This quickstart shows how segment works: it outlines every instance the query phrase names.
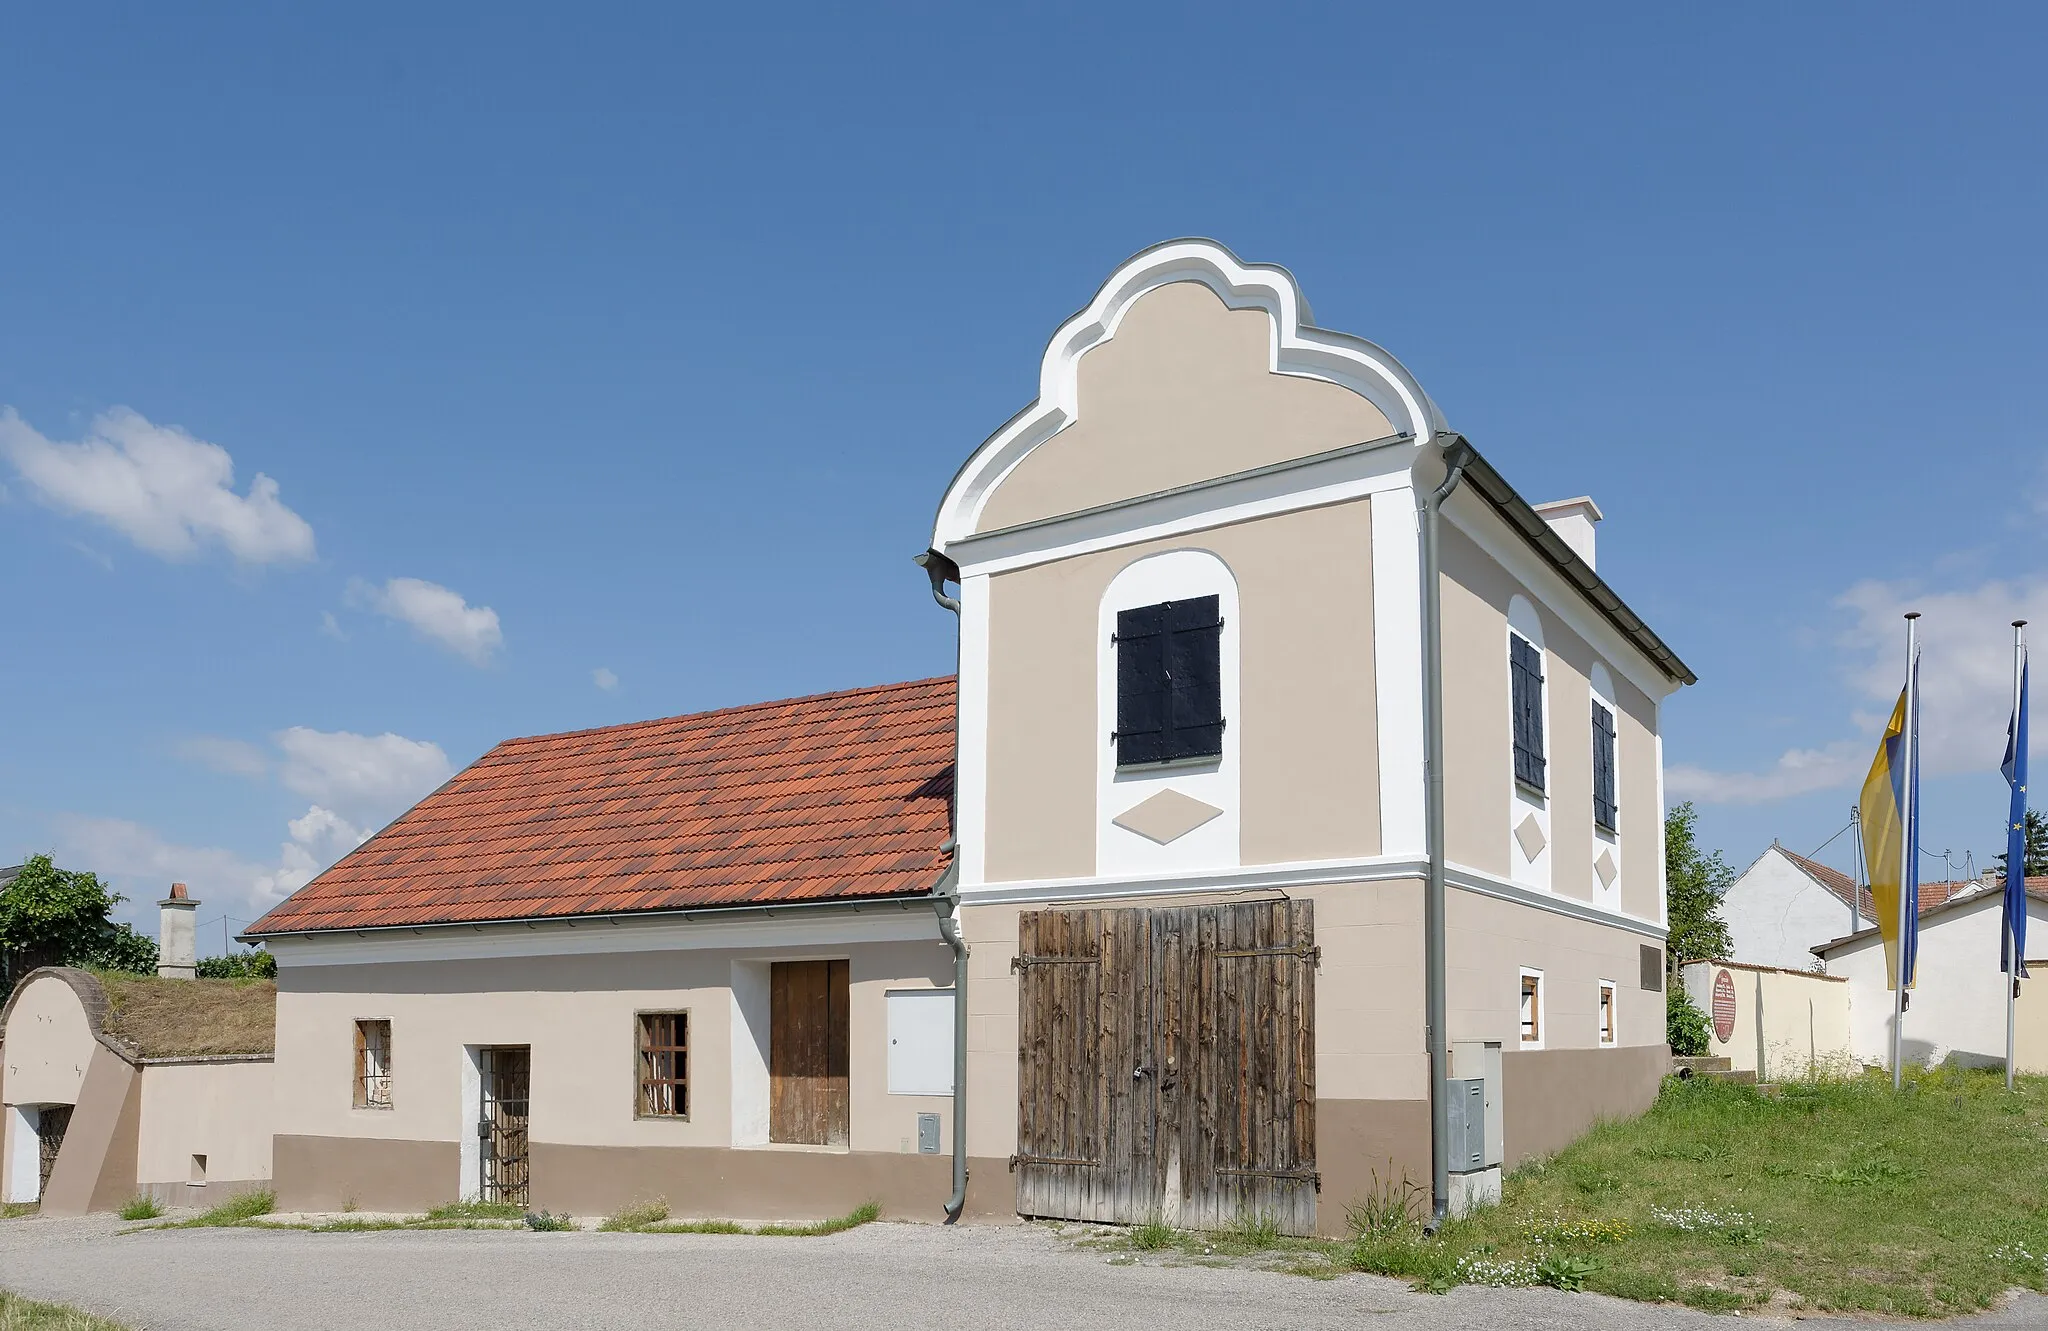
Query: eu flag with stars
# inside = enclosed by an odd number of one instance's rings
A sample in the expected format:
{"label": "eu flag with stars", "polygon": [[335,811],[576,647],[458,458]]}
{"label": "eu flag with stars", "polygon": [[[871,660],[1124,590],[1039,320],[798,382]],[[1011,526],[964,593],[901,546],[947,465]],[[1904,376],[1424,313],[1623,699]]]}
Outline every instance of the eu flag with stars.
{"label": "eu flag with stars", "polygon": [[2013,716],[2009,724],[2009,740],[2001,771],[2011,787],[2007,848],[2004,911],[2006,928],[2002,938],[2001,970],[2018,978],[2028,977],[2024,959],[2027,921],[2025,814],[2027,809],[2028,722],[2027,717],[2027,666],[2023,660]]}

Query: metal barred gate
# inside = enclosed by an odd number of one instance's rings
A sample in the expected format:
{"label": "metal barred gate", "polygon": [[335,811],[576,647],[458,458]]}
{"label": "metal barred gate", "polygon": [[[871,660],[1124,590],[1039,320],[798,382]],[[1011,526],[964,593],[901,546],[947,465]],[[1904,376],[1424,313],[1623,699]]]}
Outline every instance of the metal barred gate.
{"label": "metal barred gate", "polygon": [[1313,1234],[1318,1181],[1315,1146],[1313,902],[1280,900],[1207,906],[1037,911],[1021,915],[1019,942],[1019,1152],[1014,1158],[1020,1214],[1130,1224],[1156,1219],[1191,1228],[1222,1228],[1242,1218],[1270,1219],[1285,1234]]}

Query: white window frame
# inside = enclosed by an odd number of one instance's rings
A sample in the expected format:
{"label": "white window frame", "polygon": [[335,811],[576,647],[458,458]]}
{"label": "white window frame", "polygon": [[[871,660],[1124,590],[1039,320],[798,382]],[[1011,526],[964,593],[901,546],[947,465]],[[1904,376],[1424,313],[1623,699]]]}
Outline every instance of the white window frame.
{"label": "white window frame", "polygon": [[[1518,1048],[1526,1050],[1539,1050],[1544,1047],[1547,1019],[1544,971],[1523,966],[1519,971],[1517,989]],[[1533,979],[1535,983],[1533,994],[1533,1023],[1535,1038],[1531,1040],[1524,1032],[1524,1024],[1521,1019],[1522,999],[1527,989],[1527,982]]]}
{"label": "white window frame", "polygon": [[1598,1045],[1604,1048],[1618,1047],[1618,1008],[1619,985],[1614,981],[1603,979],[1599,981],[1599,1004],[1596,1010]]}

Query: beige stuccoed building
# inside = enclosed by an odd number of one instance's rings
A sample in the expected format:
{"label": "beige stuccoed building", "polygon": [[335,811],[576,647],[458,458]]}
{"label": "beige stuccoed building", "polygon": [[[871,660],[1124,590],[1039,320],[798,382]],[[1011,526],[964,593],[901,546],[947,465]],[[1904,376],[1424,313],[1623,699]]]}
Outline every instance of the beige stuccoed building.
{"label": "beige stuccoed building", "polygon": [[1660,707],[1692,674],[1594,571],[1596,504],[1585,496],[1532,508],[1446,421],[1410,373],[1372,342],[1316,328],[1292,276],[1200,240],[1148,249],[1122,265],[1046,347],[1037,399],[971,453],[943,494],[922,564],[959,628],[958,676],[503,745],[251,928],[279,957],[276,1181],[283,1206],[416,1207],[474,1194],[593,1214],[659,1194],[683,1215],[824,1215],[873,1198],[905,1217],[1024,1215],[1211,1225],[1261,1213],[1291,1232],[1339,1231],[1348,1202],[1403,1177],[1449,1208],[1495,1191],[1502,1168],[1650,1103],[1665,1071]]}

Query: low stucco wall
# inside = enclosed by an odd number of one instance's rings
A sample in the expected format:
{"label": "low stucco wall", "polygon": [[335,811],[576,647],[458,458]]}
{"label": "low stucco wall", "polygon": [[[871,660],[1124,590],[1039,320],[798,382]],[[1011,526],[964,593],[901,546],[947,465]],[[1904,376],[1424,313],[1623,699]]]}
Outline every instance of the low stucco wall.
{"label": "low stucco wall", "polygon": [[1504,1165],[1509,1171],[1528,1158],[1550,1154],[1572,1143],[1599,1122],[1627,1119],[1643,1113],[1654,1103],[1670,1066],[1669,1049],[1663,1046],[1503,1052],[1502,1060],[1502,1090],[1504,1102]]}
{"label": "low stucco wall", "polygon": [[[1852,1049],[1851,988],[1845,979],[1813,972],[1719,962],[1695,962],[1682,968],[1687,994],[1709,1021],[1708,1055],[1729,1058],[1734,1070],[1756,1072],[1761,1082],[1852,1071],[1856,1065]],[[1726,1040],[1720,1038],[1715,1006],[1717,990],[1732,1000],[1732,1015]]]}
{"label": "low stucco wall", "polygon": [[206,1196],[220,1200],[226,1188],[268,1180],[271,1174],[272,1062],[266,1058],[237,1061],[216,1060],[146,1064],[142,1071],[140,1128],[137,1157],[138,1182],[146,1192],[195,1181],[194,1156],[205,1156]]}

